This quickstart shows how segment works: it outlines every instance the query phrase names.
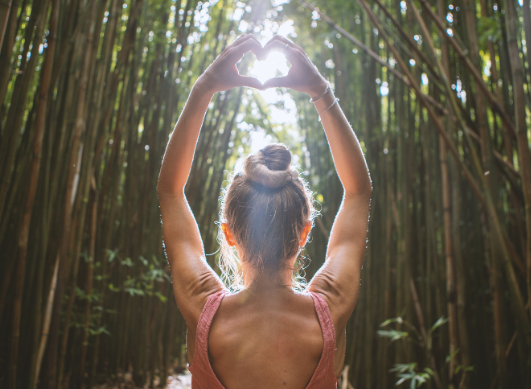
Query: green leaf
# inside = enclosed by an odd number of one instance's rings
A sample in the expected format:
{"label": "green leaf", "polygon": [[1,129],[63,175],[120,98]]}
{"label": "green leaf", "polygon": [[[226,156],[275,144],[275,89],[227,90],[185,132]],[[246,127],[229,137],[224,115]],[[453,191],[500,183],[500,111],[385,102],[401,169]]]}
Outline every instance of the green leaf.
{"label": "green leaf", "polygon": [[89,328],[89,333],[92,335],[98,335],[102,333],[109,335],[111,335],[109,331],[103,326],[95,330]]}
{"label": "green leaf", "polygon": [[167,301],[167,297],[163,295],[159,292],[156,292],[155,294],[163,303]]}
{"label": "green leaf", "polygon": [[155,255],[154,256],[153,254],[152,259],[156,266],[159,266],[160,264],[160,263],[157,259]]}
{"label": "green leaf", "polygon": [[126,260],[121,261],[121,265],[126,266],[133,267],[134,264],[133,263],[129,257],[125,259]]}
{"label": "green leaf", "polygon": [[114,292],[119,292],[120,290],[120,288],[118,288],[114,287],[113,283],[109,283],[109,290],[113,291]]}
{"label": "green leaf", "polygon": [[442,317],[438,319],[431,328],[430,332],[431,331],[432,332],[436,329],[444,324],[450,320],[447,318]]}
{"label": "green leaf", "polygon": [[403,377],[394,384],[397,386],[398,386],[410,378],[407,376],[401,376]]}
{"label": "green leaf", "polygon": [[87,263],[91,263],[93,260],[93,258],[89,256],[87,252],[83,252],[81,255],[85,261]]}
{"label": "green leaf", "polygon": [[459,349],[456,349],[452,354],[447,356],[446,359],[446,363],[447,363],[456,356],[459,351]]}
{"label": "green leaf", "polygon": [[398,317],[396,318],[392,318],[387,320],[380,324],[380,327],[383,327],[389,324],[394,323],[402,324],[403,323],[403,319],[402,317]]}
{"label": "green leaf", "polygon": [[112,263],[116,256],[118,252],[118,249],[113,250],[107,249],[106,250],[106,251],[108,255],[108,262],[111,263]]}
{"label": "green leaf", "polygon": [[407,371],[411,372],[412,370],[413,372],[416,366],[418,364],[414,362],[413,363],[407,364],[395,364],[395,367],[389,370],[391,372],[396,372],[403,373]]}
{"label": "green leaf", "polygon": [[409,337],[409,333],[408,332],[393,330],[388,331],[380,330],[378,331],[377,332],[378,336],[383,337],[390,338],[391,342],[399,339],[403,339]]}
{"label": "green leaf", "polygon": [[434,374],[433,370],[428,367],[424,368],[424,371],[431,376],[434,376]]}
{"label": "green leaf", "polygon": [[123,289],[132,296],[138,295],[142,296],[146,295],[145,294],[143,290],[131,287],[127,287],[127,288]]}

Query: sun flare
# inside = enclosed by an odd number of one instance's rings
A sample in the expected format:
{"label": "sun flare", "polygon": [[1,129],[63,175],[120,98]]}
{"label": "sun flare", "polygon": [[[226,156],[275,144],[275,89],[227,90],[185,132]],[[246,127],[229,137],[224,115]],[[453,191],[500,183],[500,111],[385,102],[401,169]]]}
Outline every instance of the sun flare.
{"label": "sun flare", "polygon": [[283,54],[279,52],[271,52],[265,60],[261,61],[255,60],[253,65],[250,69],[250,75],[256,78],[263,84],[267,80],[274,77],[284,76],[288,74],[289,69],[288,62]]}

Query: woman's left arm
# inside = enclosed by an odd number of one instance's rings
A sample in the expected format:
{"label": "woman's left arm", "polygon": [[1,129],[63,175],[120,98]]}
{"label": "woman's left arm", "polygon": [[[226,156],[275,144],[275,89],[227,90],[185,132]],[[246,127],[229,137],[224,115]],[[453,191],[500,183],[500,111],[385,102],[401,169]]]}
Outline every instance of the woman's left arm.
{"label": "woman's left arm", "polygon": [[184,194],[184,188],[189,176],[197,141],[206,111],[214,93],[240,86],[261,88],[262,84],[256,79],[239,75],[236,66],[246,52],[252,51],[259,57],[262,48],[259,42],[250,34],[240,37],[223,51],[220,55],[199,78],[193,87],[187,102],[170,138],[163,160],[157,187],[162,218],[165,250],[172,271],[174,296],[181,312],[188,324],[196,323],[208,296],[222,289],[223,283],[207,263],[198,226]]}

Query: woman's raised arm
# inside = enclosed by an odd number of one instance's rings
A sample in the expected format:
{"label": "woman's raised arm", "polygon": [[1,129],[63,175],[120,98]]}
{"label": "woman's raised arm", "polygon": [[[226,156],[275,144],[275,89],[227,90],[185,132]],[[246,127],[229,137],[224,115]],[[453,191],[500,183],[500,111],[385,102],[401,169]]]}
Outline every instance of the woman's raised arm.
{"label": "woman's raised arm", "polygon": [[300,47],[287,39],[277,35],[265,45],[264,52],[274,48],[282,50],[292,65],[287,76],[266,81],[263,88],[281,86],[308,93],[314,102],[321,119],[328,141],[339,178],[344,188],[343,201],[337,214],[330,234],[325,263],[310,282],[308,289],[319,293],[325,297],[330,308],[335,325],[343,329],[357,302],[360,279],[360,273],[365,253],[369,208],[372,187],[367,165],[357,138],[349,124],[327,83]]}
{"label": "woman's raised arm", "polygon": [[256,79],[239,75],[236,66],[246,52],[253,51],[258,57],[262,49],[260,43],[251,35],[245,35],[237,39],[233,44],[229,45],[199,78],[192,89],[191,93],[172,134],[164,156],[159,176],[157,188],[163,224],[164,245],[172,273],[174,294],[180,310],[190,327],[194,329],[203,306],[209,295],[223,288],[223,284],[208,264],[205,257],[203,245],[197,224],[184,194],[184,188],[189,176],[197,141],[206,111],[214,93],[240,86],[262,88],[261,83]]}

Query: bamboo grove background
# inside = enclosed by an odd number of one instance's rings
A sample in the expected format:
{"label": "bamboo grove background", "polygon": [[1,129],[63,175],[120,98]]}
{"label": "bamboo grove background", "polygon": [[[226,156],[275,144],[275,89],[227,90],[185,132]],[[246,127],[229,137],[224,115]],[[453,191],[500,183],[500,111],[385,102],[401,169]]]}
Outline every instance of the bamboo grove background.
{"label": "bamboo grove background", "polygon": [[[347,327],[346,371],[340,387],[373,388],[409,387],[446,388],[531,388],[531,165],[528,123],[530,111],[531,22],[529,0],[424,0],[292,1],[288,3],[181,0],[0,0],[0,386],[8,389],[85,387],[130,373],[137,385],[162,386],[172,367],[185,366],[185,325],[175,305],[162,244],[156,182],[165,145],[195,80],[237,34],[293,21],[295,40],[333,84],[341,105],[363,145],[374,185],[367,253],[358,305]],[[242,88],[215,95],[206,116],[186,193],[199,224],[209,260],[215,267],[218,201],[225,178],[239,157],[248,152],[252,132],[259,128],[292,148],[322,208],[305,255],[312,259],[305,273],[310,277],[323,262],[327,239],[342,193],[322,127],[307,97],[291,92],[298,109],[296,129],[273,122],[270,109],[258,93]],[[240,68],[243,73],[250,61],[245,58]]]}

